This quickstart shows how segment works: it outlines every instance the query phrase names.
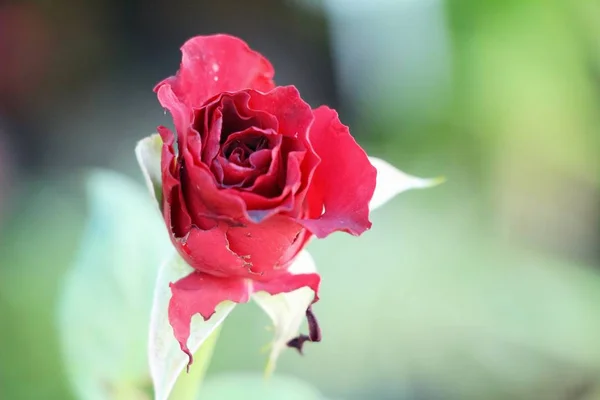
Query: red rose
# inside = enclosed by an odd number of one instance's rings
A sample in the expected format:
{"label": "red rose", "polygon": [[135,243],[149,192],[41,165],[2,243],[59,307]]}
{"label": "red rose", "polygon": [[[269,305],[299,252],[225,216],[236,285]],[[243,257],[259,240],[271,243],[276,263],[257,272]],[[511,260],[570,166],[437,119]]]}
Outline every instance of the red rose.
{"label": "red rose", "polygon": [[[190,355],[186,344],[190,331],[190,318],[198,312],[207,320],[221,301],[246,302],[252,292],[265,291],[274,295],[307,286],[314,290],[316,302],[320,276],[315,273],[294,275],[287,269],[313,234],[320,239],[337,230],[357,235],[370,228],[368,205],[375,189],[376,171],[333,109],[323,106],[313,110],[302,98],[294,86],[276,86],[273,81],[274,72],[270,63],[241,40],[227,35],[194,37],[182,46],[183,59],[178,73],[158,84],[155,90],[161,105],[172,113],[176,132],[161,126],[158,130],[163,140],[162,161],[162,210],[172,241],[181,255],[195,272],[171,285],[172,296],[169,308],[169,319],[182,349]],[[312,340],[320,339],[314,317],[308,312]],[[308,337],[303,336],[290,344],[299,347]]]}

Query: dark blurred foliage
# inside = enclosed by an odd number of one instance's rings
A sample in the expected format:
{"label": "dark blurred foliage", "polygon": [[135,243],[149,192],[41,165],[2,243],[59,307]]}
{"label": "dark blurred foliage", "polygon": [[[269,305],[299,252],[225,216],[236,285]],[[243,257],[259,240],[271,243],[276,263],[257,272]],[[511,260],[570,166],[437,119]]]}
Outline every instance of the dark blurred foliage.
{"label": "dark blurred foliage", "polygon": [[[139,138],[139,127],[123,126],[123,122],[147,119],[148,127],[167,120],[157,118],[160,109],[150,89],[161,79],[175,72],[181,44],[192,35],[225,32],[242,37],[277,65],[277,81],[281,84],[296,84],[309,102],[336,105],[325,18],[317,14],[305,12],[278,1],[256,1],[245,5],[236,1],[209,2],[159,1],[150,3],[135,0],[124,2],[116,1],[74,1],[17,3],[3,6],[1,12],[2,41],[0,47],[3,69],[0,79],[0,102],[4,122],[12,133],[10,137],[20,171],[38,174],[54,169],[93,165],[108,166],[107,154],[114,153],[114,147],[130,144]],[[100,135],[86,134],[86,129],[100,130],[98,123],[105,128]]]}

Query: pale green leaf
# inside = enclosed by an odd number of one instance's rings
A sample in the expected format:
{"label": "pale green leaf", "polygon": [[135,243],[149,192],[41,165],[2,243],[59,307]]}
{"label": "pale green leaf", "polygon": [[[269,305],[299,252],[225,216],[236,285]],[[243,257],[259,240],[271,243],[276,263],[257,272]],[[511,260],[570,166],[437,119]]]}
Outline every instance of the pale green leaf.
{"label": "pale green leaf", "polygon": [[139,141],[135,149],[136,157],[143,174],[147,186],[151,194],[160,206],[162,202],[162,188],[161,165],[161,155],[163,142],[159,134],[154,134]]}
{"label": "pale green leaf", "polygon": [[[304,287],[291,292],[275,295],[271,295],[265,292],[254,293],[253,297],[260,307],[268,314],[272,321],[274,326],[274,338],[271,346],[269,358],[265,371],[265,376],[270,376],[274,371],[278,357],[287,346],[287,342],[297,336],[301,325],[305,318],[305,314],[308,307],[312,302],[314,297],[314,293],[309,287]],[[316,273],[316,266],[313,259],[307,251],[303,249],[288,270],[291,274],[312,273]]]}
{"label": "pale green leaf", "polygon": [[166,234],[166,230],[153,202],[141,186],[116,173],[101,171],[95,171],[88,176],[87,189],[89,200],[89,219],[81,240],[80,249],[73,266],[65,278],[59,303],[59,327],[66,367],[78,398],[85,400],[99,400],[116,398],[117,393],[130,392],[149,383],[149,376],[147,364],[147,332],[155,277],[161,261],[169,253],[172,246]]}
{"label": "pale green leaf", "polygon": [[[149,345],[148,349],[151,375],[153,381],[156,400],[164,400],[168,399],[178,377],[188,362],[188,357],[181,349],[179,344],[175,338],[168,320],[168,307],[171,296],[169,283],[174,282],[194,271],[178,254],[174,254],[168,261],[161,266],[155,286],[155,291],[150,326]],[[198,314],[194,315],[191,322],[191,332],[187,344],[190,352],[196,353],[200,347],[222,323],[234,307],[235,303],[227,301],[218,305],[215,313],[207,322]],[[198,362],[194,362],[192,368],[205,368]]]}
{"label": "pale green leaf", "polygon": [[377,170],[376,188],[369,206],[371,211],[381,206],[400,193],[412,189],[420,189],[435,186],[445,181],[445,178],[440,178],[424,179],[415,177],[407,174],[401,171],[389,163],[381,159],[374,157],[369,157],[370,162]]}
{"label": "pale green leaf", "polygon": [[215,346],[220,335],[221,325],[215,329],[200,347],[200,348],[194,355],[194,362],[193,366],[188,373],[181,373],[176,382],[170,395],[170,399],[181,400],[192,400],[196,399],[198,393],[213,356]]}

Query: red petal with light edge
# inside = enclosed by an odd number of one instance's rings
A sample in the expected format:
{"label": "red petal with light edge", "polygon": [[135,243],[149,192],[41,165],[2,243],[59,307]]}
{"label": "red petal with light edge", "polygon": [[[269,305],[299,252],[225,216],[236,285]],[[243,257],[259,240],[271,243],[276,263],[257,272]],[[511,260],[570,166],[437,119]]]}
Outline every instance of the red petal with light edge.
{"label": "red petal with light edge", "polygon": [[296,274],[296,275],[288,273],[264,282],[259,282],[257,281],[253,282],[253,292],[264,291],[272,295],[275,295],[281,293],[288,293],[303,287],[308,287],[315,292],[313,303],[319,301],[318,293],[321,279],[319,273]]}
{"label": "red petal with light edge", "polygon": [[377,171],[371,164],[364,150],[359,146],[351,135],[347,126],[343,125],[338,118],[337,112],[323,105],[314,111],[315,120],[310,130],[309,137],[315,151],[321,159],[321,163],[317,166],[307,198],[311,208],[322,204],[325,208],[324,214],[317,218],[298,221],[319,238],[325,237],[335,231],[344,231],[355,235],[359,235],[371,227],[368,204],[375,190],[376,177]]}
{"label": "red petal with light edge", "polygon": [[190,325],[192,316],[199,313],[206,321],[214,314],[216,306],[223,301],[228,300],[238,303],[244,303],[248,301],[250,287],[246,280],[242,279],[220,278],[199,272],[195,272],[174,283],[170,284],[172,295],[169,305],[168,316],[176,338],[180,344],[181,350],[188,354],[189,360],[188,368],[193,361],[192,355],[187,346],[187,341],[190,335]]}

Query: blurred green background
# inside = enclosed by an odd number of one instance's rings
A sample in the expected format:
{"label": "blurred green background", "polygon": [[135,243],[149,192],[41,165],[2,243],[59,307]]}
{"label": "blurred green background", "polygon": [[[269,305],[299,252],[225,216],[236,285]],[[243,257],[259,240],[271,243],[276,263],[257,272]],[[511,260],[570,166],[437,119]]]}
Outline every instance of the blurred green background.
{"label": "blurred green background", "polygon": [[[404,193],[373,215],[373,229],[358,239],[341,234],[309,245],[323,276],[321,300],[314,308],[324,332],[324,342],[307,346],[304,358],[289,350],[281,358],[278,374],[303,381],[331,399],[433,400],[442,399],[600,399],[600,2],[596,0],[453,0],[191,1],[42,0],[0,3],[0,381],[0,399],[74,399],[60,345],[57,313],[64,277],[75,261],[90,210],[83,180],[90,168],[110,168],[142,182],[133,154],[134,144],[161,124],[170,124],[151,91],[154,84],[177,70],[180,44],[193,35],[223,32],[239,35],[274,62],[278,84],[295,84],[311,105],[328,104],[339,109],[343,120],[370,154],[387,159],[406,172],[423,177],[445,175],[449,181],[438,188]],[[269,319],[253,304],[237,308],[225,325],[208,374],[205,398],[266,398],[253,392],[252,376],[262,371],[266,355],[259,350],[270,340]],[[282,379],[280,399],[299,398],[298,381]],[[244,397],[234,388],[245,387]]]}

